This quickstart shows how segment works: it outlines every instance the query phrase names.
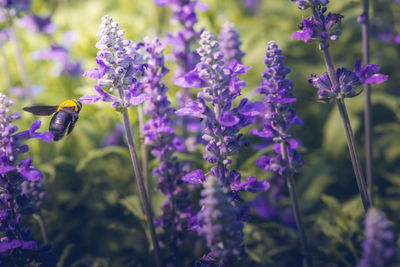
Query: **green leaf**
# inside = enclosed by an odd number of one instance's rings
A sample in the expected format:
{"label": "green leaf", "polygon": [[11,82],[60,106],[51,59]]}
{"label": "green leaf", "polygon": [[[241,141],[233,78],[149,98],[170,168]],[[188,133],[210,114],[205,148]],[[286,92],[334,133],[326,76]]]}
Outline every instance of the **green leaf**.
{"label": "green leaf", "polygon": [[125,147],[115,146],[108,146],[110,147],[106,147],[99,149],[91,150],[87,155],[87,157],[81,159],[76,167],[76,172],[80,172],[86,168],[90,163],[94,161],[111,155],[114,154],[120,155],[124,157],[129,157],[128,151]]}
{"label": "green leaf", "polygon": [[146,218],[144,212],[143,212],[141,203],[139,197],[136,195],[131,195],[129,196],[124,198],[120,200],[120,203],[134,215],[142,220],[146,220]]}

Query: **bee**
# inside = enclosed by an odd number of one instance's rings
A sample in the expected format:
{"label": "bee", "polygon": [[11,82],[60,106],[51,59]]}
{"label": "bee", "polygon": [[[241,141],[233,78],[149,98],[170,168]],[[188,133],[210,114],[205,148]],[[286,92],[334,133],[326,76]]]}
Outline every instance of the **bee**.
{"label": "bee", "polygon": [[71,99],[63,102],[57,106],[44,106],[40,105],[28,107],[24,107],[23,110],[31,113],[35,115],[44,116],[48,116],[54,114],[50,122],[49,126],[49,130],[54,136],[54,141],[58,141],[64,136],[66,131],[68,136],[71,133],[78,119],[78,115],[82,108],[82,104],[79,100]]}

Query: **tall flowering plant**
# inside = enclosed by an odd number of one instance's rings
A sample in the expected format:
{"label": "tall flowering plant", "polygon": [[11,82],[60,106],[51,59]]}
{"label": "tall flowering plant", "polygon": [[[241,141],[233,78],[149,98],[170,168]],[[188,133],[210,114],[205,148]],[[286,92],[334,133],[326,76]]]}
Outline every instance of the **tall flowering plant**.
{"label": "tall flowering plant", "polygon": [[[198,31],[194,28],[198,21],[196,10],[200,10],[204,11],[208,9],[207,5],[203,4],[198,0],[155,0],[156,3],[161,6],[168,5],[172,11],[171,24],[176,24],[180,27],[173,33],[167,33],[166,42],[172,46],[172,53],[171,58],[176,65],[173,81],[177,80],[193,69],[199,61],[199,56],[194,47],[198,42],[200,38],[200,35],[203,30]],[[190,137],[189,132],[198,133],[202,127],[201,123],[191,118],[178,118],[175,122],[176,129],[182,129],[182,133],[181,137],[185,140],[186,149],[193,152],[196,148],[194,144],[198,143],[197,137]],[[186,102],[193,100],[194,95],[189,88],[186,88],[181,91],[177,92],[176,97],[177,101],[176,105],[179,107],[183,107]]]}
{"label": "tall flowering plant", "polygon": [[241,51],[240,47],[242,43],[239,38],[239,34],[235,28],[234,24],[230,22],[225,22],[222,27],[219,36],[219,42],[221,47],[221,51],[224,55],[224,60],[226,64],[229,64],[232,60],[236,60],[238,63],[242,63],[242,59],[245,54],[243,51]]}
{"label": "tall flowering plant", "polygon": [[375,208],[372,208],[368,210],[365,222],[365,232],[366,238],[363,244],[363,255],[359,263],[360,267],[396,266],[398,266],[399,262],[399,251],[396,244],[397,236],[391,228],[391,224],[390,222],[383,213]]}
{"label": "tall flowering plant", "polygon": [[262,86],[255,91],[262,95],[265,108],[262,118],[262,130],[253,129],[251,132],[260,137],[265,138],[268,144],[273,144],[275,154],[271,157],[265,156],[260,157],[256,162],[257,166],[265,170],[274,172],[276,181],[283,176],[287,183],[292,204],[295,219],[304,254],[310,267],[312,263],[305,233],[300,213],[298,201],[295,188],[294,174],[300,171],[304,162],[297,150],[299,142],[295,140],[290,132],[291,126],[296,124],[301,125],[303,124],[302,120],[296,115],[296,111],[290,105],[296,101],[293,91],[293,82],[285,78],[290,71],[290,68],[284,66],[283,62],[285,58],[275,41],[270,41],[267,45],[266,58],[265,60],[266,68],[263,74]]}
{"label": "tall flowering plant", "polygon": [[40,121],[33,123],[29,130],[17,132],[18,127],[10,123],[19,119],[21,115],[17,113],[10,114],[10,108],[13,103],[4,94],[0,94],[0,204],[0,230],[2,237],[0,240],[0,263],[2,266],[15,265],[24,265],[34,261],[40,263],[54,265],[56,260],[54,256],[48,251],[49,247],[40,248],[39,244],[31,237],[29,228],[22,227],[23,220],[25,215],[33,214],[38,207],[40,199],[43,197],[43,193],[33,188],[27,189],[28,184],[37,184],[43,177],[42,173],[38,170],[32,167],[32,158],[27,158],[20,161],[19,156],[27,152],[29,147],[21,142],[22,141],[35,138],[48,142],[53,140],[52,134],[48,132],[41,133],[36,131],[40,128]]}
{"label": "tall flowering plant", "polygon": [[[240,173],[235,170],[229,170],[228,166],[232,163],[231,156],[237,154],[240,147],[247,143],[239,131],[244,127],[252,123],[254,116],[260,113],[263,107],[261,102],[250,103],[247,99],[242,99],[237,107],[233,108],[233,102],[240,94],[245,82],[240,80],[238,76],[246,72],[248,68],[233,61],[226,67],[223,60],[224,56],[220,50],[219,44],[212,33],[205,31],[201,34],[200,47],[196,50],[200,56],[200,61],[193,70],[177,81],[177,85],[203,89],[197,94],[198,101],[190,101],[182,108],[175,112],[179,115],[196,117],[204,121],[205,127],[202,133],[202,138],[206,141],[204,159],[214,165],[210,171],[211,175],[215,176],[233,199],[231,205],[239,207],[240,211],[236,219],[242,222],[248,220],[248,206],[242,205],[243,201],[238,194],[242,189],[252,192],[267,190],[269,185],[266,181],[258,182],[256,177],[248,177],[246,181],[242,182]],[[181,178],[188,183],[200,184],[205,181],[206,176],[203,170],[195,170]],[[199,220],[198,229],[202,228],[202,222]],[[219,262],[225,259],[214,259]],[[214,249],[210,247],[212,255]]]}
{"label": "tall flowering plant", "polygon": [[171,118],[175,111],[171,106],[167,96],[168,88],[163,80],[164,76],[170,71],[164,66],[164,50],[165,46],[157,37],[152,40],[146,37],[143,43],[138,44],[139,47],[143,47],[144,51],[143,59],[147,64],[144,70],[144,76],[141,83],[143,90],[149,97],[146,103],[145,113],[150,117],[144,125],[144,143],[151,148],[151,154],[158,159],[159,162],[153,170],[153,176],[159,179],[158,189],[167,196],[167,200],[162,204],[162,214],[156,221],[156,225],[162,227],[164,232],[160,239],[161,246],[169,251],[169,255],[167,261],[175,266],[182,266],[185,262],[185,251],[188,245],[188,224],[192,217],[192,208],[187,189],[184,184],[180,179],[185,167],[183,163],[178,161],[175,152],[182,152],[184,149],[183,142],[177,136],[173,127],[173,122]]}
{"label": "tall flowering plant", "polygon": [[81,101],[86,104],[91,104],[100,100],[107,102],[111,102],[112,107],[122,113],[126,136],[133,166],[140,197],[143,205],[148,225],[156,259],[157,266],[161,266],[161,262],[158,250],[158,243],[151,212],[151,207],[148,198],[142,173],[140,169],[139,163],[133,139],[127,108],[133,105],[138,105],[150,97],[143,92],[139,79],[143,74],[144,65],[135,45],[128,39],[123,38],[125,32],[119,29],[118,23],[114,22],[111,16],[105,15],[102,20],[97,37],[100,39],[96,46],[99,50],[96,59],[98,66],[85,72],[84,76],[97,79],[97,83],[94,87],[98,94],[94,95],[86,95],[81,97]]}
{"label": "tall flowering plant", "polygon": [[341,14],[327,13],[326,15],[328,0],[292,0],[302,10],[310,8],[312,12],[312,16],[304,19],[299,25],[300,30],[293,34],[292,39],[296,38],[305,42],[311,42],[315,41],[319,43],[319,49],[322,51],[327,71],[318,77],[312,73],[309,82],[318,89],[318,96],[321,101],[328,103],[336,102],[341,116],[346,136],[348,146],[357,183],[365,211],[372,205],[372,200],[367,190],[363,173],[352,129],[345,104],[344,99],[357,96],[360,92],[355,91],[357,87],[363,84],[369,84],[373,83],[378,84],[383,82],[389,78],[385,75],[377,73],[379,70],[379,66],[374,64],[367,64],[361,67],[360,61],[356,60],[353,71],[343,68],[335,68],[329,47],[331,42],[337,40],[341,34],[341,30],[336,27],[340,24],[343,17]]}

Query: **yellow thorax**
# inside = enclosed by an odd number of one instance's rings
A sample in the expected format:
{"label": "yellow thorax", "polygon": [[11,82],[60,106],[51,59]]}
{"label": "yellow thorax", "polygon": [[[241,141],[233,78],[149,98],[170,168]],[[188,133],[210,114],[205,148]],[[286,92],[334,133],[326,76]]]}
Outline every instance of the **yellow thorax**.
{"label": "yellow thorax", "polygon": [[67,100],[61,103],[58,108],[57,111],[57,112],[61,110],[62,108],[67,107],[73,107],[75,111],[78,111],[78,104],[76,100],[74,99],[70,100]]}

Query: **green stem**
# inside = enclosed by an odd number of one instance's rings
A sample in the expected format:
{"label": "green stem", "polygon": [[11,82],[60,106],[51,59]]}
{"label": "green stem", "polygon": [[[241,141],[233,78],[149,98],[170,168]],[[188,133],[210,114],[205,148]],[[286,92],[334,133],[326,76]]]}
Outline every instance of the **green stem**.
{"label": "green stem", "polygon": [[[365,212],[367,211],[370,206],[372,206],[372,202],[367,190],[366,184],[361,165],[350,121],[348,116],[346,107],[343,99],[336,99],[345,132],[347,142],[352,163],[357,183],[360,193]],[[337,75],[336,77],[335,69],[332,57],[330,53],[329,47],[329,43],[321,41],[320,46],[321,51],[322,51],[329,78],[332,84],[335,88],[339,88],[339,83]],[[321,20],[319,16],[320,12],[317,7],[313,6],[312,10],[314,18],[318,21]]]}
{"label": "green stem", "polygon": [[[366,168],[367,188],[369,194],[373,204],[373,181],[372,158],[372,119],[371,96],[371,92],[369,84],[364,84],[365,98],[364,122],[365,142],[365,164]],[[362,24],[362,36],[363,58],[363,64],[369,64],[370,58],[370,48],[369,25],[369,0],[363,0],[363,13],[365,19]]]}
{"label": "green stem", "polygon": [[138,108],[139,123],[140,133],[141,149],[142,167],[144,179],[144,183],[147,195],[149,195],[148,196],[150,200],[149,188],[149,184],[148,165],[147,148],[144,142],[144,114],[143,105],[139,105]]}
{"label": "green stem", "polygon": [[49,243],[45,222],[43,218],[43,217],[40,212],[36,212],[38,213],[33,214],[33,218],[38,221],[40,228],[42,237],[45,245]]}
{"label": "green stem", "polygon": [[[154,251],[157,267],[161,267],[161,260],[159,252],[158,242],[152,217],[151,208],[144,184],[144,180],[140,168],[139,162],[136,151],[133,139],[132,131],[131,131],[129,115],[127,109],[126,109],[121,112],[123,116],[123,120],[130,154],[133,168],[136,177],[136,181],[139,193],[142,203],[147,222]],[[124,94],[123,89],[120,87],[118,87],[119,93],[121,99],[124,99]]]}
{"label": "green stem", "polygon": [[6,90],[10,91],[12,87],[11,78],[7,61],[7,58],[2,47],[0,47],[1,66],[2,68],[3,73],[3,77],[5,81],[5,84]]}
{"label": "green stem", "polygon": [[281,144],[281,148],[282,158],[285,163],[288,173],[286,177],[287,186],[289,191],[290,196],[295,220],[300,240],[302,247],[303,254],[306,261],[308,267],[312,267],[313,265],[309,247],[308,244],[304,228],[302,221],[296,189],[291,165],[289,161],[286,142],[282,140]]}
{"label": "green stem", "polygon": [[20,41],[18,37],[15,24],[10,16],[8,16],[8,21],[10,26],[11,40],[13,44],[15,49],[15,53],[18,67],[22,82],[24,88],[27,92],[27,96],[31,97],[31,84],[25,62],[23,58],[23,54]]}

